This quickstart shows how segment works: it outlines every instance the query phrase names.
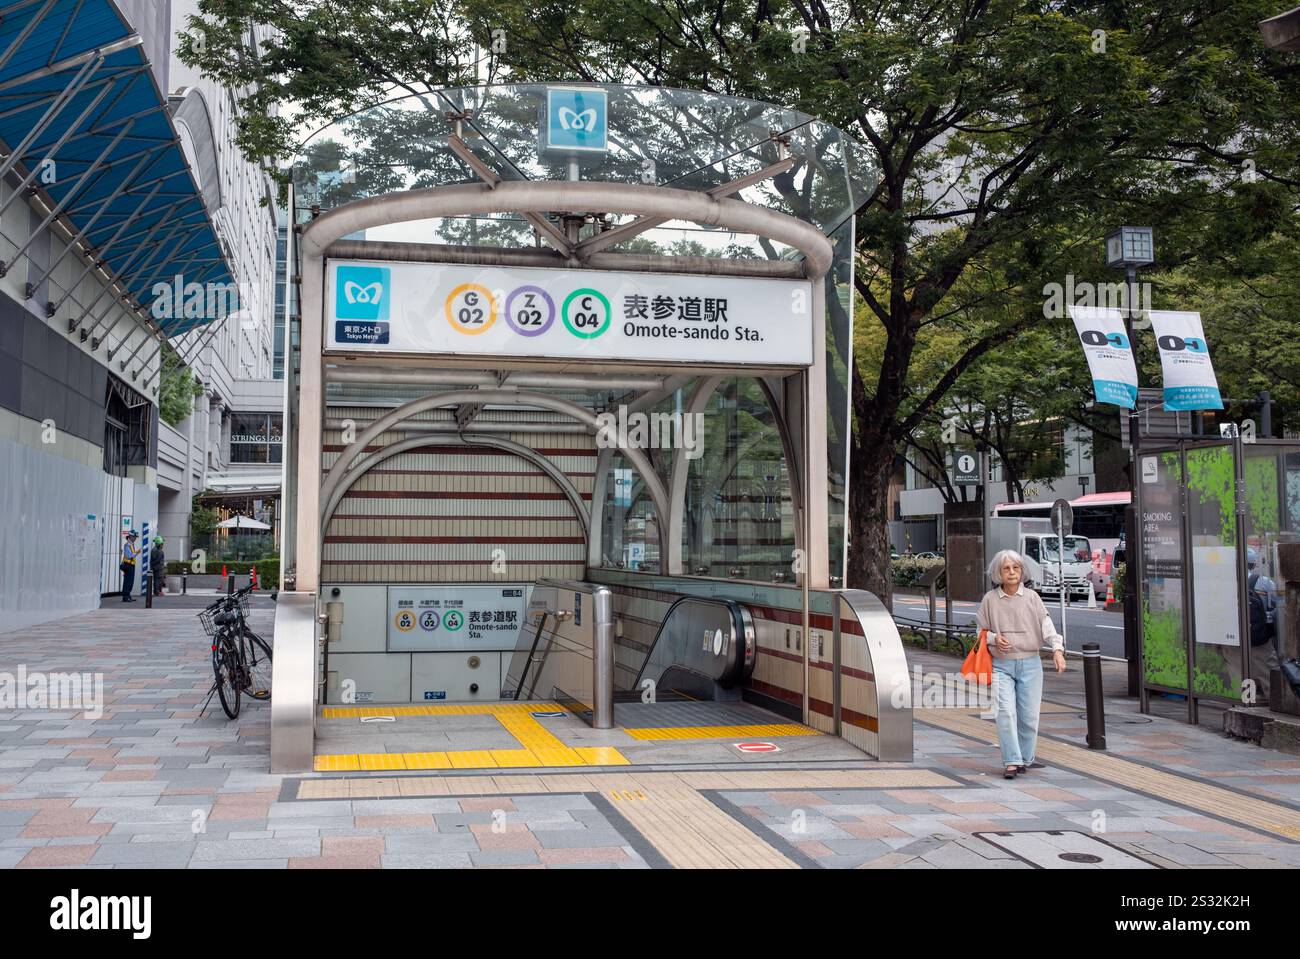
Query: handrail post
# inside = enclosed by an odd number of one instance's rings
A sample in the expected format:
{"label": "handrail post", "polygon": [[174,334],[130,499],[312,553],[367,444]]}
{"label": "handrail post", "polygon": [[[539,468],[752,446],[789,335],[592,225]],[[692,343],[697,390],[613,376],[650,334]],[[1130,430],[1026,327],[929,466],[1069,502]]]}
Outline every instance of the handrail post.
{"label": "handrail post", "polygon": [[614,727],[613,709],[614,659],[614,628],[611,590],[602,586],[592,592],[595,617],[594,626],[593,671],[593,706],[592,727],[598,729],[609,729]]}
{"label": "handrail post", "polygon": [[275,619],[271,709],[271,772],[307,772],[312,770],[314,762],[314,735],[317,686],[317,640],[319,625],[316,613],[317,598],[315,592],[281,592],[278,597]]}

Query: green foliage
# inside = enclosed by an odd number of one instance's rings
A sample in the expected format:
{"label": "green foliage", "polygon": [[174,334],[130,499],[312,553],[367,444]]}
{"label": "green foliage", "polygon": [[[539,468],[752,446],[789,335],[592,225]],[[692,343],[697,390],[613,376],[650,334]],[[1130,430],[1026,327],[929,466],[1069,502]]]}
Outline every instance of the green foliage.
{"label": "green foliage", "polygon": [[[312,130],[358,108],[404,93],[428,93],[437,86],[474,82],[473,40],[462,28],[456,0],[316,0],[288,5],[280,0],[199,0],[198,15],[187,18],[177,50],[181,60],[227,88],[240,90],[243,108],[236,143],[253,163],[293,156],[301,130]],[[259,50],[252,49],[250,27],[256,23],[271,26],[273,30],[258,29]],[[439,110],[449,105],[430,94],[430,105]]]}
{"label": "green foliage", "polygon": [[159,417],[169,425],[175,427],[190,415],[193,399],[202,394],[203,386],[173,348],[164,340],[161,352],[162,362],[159,395]]}
{"label": "green foliage", "polygon": [[[924,573],[936,567],[942,567],[945,561],[941,558],[922,558],[906,556],[891,560],[892,580],[894,586],[908,587],[916,585]],[[938,583],[942,584],[942,577]]]}
{"label": "green foliage", "polygon": [[[1193,689],[1198,693],[1235,699],[1236,693],[1232,684],[1232,675],[1236,672],[1240,672],[1240,665],[1234,670],[1224,653],[1225,648],[1214,645],[1196,643],[1195,662],[1193,681]],[[1235,655],[1238,647],[1226,647]]]}
{"label": "green foliage", "polygon": [[1231,448],[1225,445],[1188,450],[1186,456],[1186,483],[1189,496],[1196,495],[1199,499],[1199,505],[1214,504],[1218,509],[1217,523],[1210,517],[1204,517],[1198,525],[1224,545],[1234,543],[1236,535],[1236,514],[1234,460]]}
{"label": "green foliage", "polygon": [[[256,565],[259,587],[267,589],[277,588],[280,580],[280,556],[272,555],[253,561],[239,561],[209,564],[204,575],[220,575],[223,564],[229,574],[233,574],[242,578],[247,576],[250,568]],[[191,576],[197,575],[192,568],[190,563],[183,561],[168,561],[166,565],[167,575],[178,575],[185,573]]]}
{"label": "green foliage", "polygon": [[1176,689],[1184,689],[1187,683],[1187,667],[1186,650],[1183,636],[1181,612],[1175,608],[1153,613],[1149,607],[1149,599],[1143,598],[1143,650],[1145,681],[1150,684]]}
{"label": "green foliage", "polygon": [[193,500],[190,522],[190,529],[192,538],[196,539],[209,536],[213,533],[220,521],[220,512],[215,508],[201,505],[197,497]]}
{"label": "green foliage", "polygon": [[1114,564],[1112,570],[1111,583],[1115,601],[1118,602],[1123,602],[1126,585],[1127,568],[1125,563]]}
{"label": "green foliage", "polygon": [[[1300,74],[1291,55],[1265,50],[1256,24],[1277,12],[1275,0],[1146,0],[1052,4],[795,3],[790,0],[564,0],[314,0],[202,0],[181,44],[181,59],[232,89],[248,90],[238,143],[251,159],[292,155],[296,133],[397,94],[424,96],[433,115],[450,108],[435,87],[466,82],[480,69],[489,80],[637,82],[706,90],[788,106],[819,117],[845,131],[871,193],[856,200],[857,324],[862,336],[852,372],[853,460],[849,585],[888,590],[885,473],[914,432],[958,409],[983,410],[993,398],[1011,437],[999,436],[996,420],[976,430],[1004,444],[1006,461],[1030,483],[1059,475],[1062,466],[1026,421],[1086,418],[1087,382],[1068,318],[1043,316],[1044,287],[1072,275],[1095,283],[1115,280],[1102,263],[1101,233],[1122,221],[1155,224],[1160,288],[1206,312],[1208,339],[1224,360],[1224,392],[1278,382],[1279,399],[1291,403],[1297,380],[1291,290],[1299,261],[1294,240],[1300,153],[1293,148],[1300,117]],[[398,166],[450,183],[468,176],[454,161],[384,155],[383,139],[357,177],[381,186]],[[770,183],[773,205],[805,215],[815,201],[802,163]],[[646,154],[690,149],[671,119],[645,139]],[[274,27],[256,53],[246,39],[254,21]],[[727,148],[739,151],[755,142],[750,118]],[[1015,363],[1034,356],[1042,366],[1017,377]],[[1259,363],[1260,343],[1287,342]],[[1140,338],[1144,359],[1156,360],[1149,334]],[[1026,388],[1037,396],[1015,405],[1014,392]],[[1028,330],[1045,352],[1027,350]]]}

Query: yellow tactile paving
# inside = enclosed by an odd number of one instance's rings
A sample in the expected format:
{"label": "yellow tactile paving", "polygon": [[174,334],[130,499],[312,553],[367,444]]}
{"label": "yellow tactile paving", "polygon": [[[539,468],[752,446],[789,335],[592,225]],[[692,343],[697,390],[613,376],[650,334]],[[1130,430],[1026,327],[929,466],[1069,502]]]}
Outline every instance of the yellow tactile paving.
{"label": "yellow tactile paving", "polygon": [[543,765],[540,759],[532,750],[525,748],[523,749],[499,749],[491,750],[491,755],[497,766],[502,768],[523,767],[539,767]]}
{"label": "yellow tactile paving", "polygon": [[574,751],[589,765],[604,766],[621,765],[630,765],[630,761],[617,749],[612,747],[574,747]]}
{"label": "yellow tactile paving", "polygon": [[361,769],[358,755],[316,755],[314,765],[315,771],[352,771]]}
{"label": "yellow tactile paving", "polygon": [[319,755],[315,756],[314,769],[318,772],[397,769],[417,770],[434,769],[465,769],[628,765],[629,761],[614,747],[570,748],[529,714],[534,711],[558,708],[552,703],[526,703],[372,707],[329,707],[322,709],[322,718],[361,718],[373,716],[421,716],[492,715],[519,742],[520,749],[495,749],[440,752]]}
{"label": "yellow tactile paving", "polygon": [[361,770],[403,770],[407,768],[402,754],[388,753],[373,753],[369,754],[358,754],[357,759]]}
{"label": "yellow tactile paving", "polygon": [[[1133,789],[1234,822],[1293,839],[1300,838],[1300,811],[1259,798],[1226,789],[1173,773],[1155,769],[1105,753],[1040,737],[1038,747],[1039,759],[1127,788]],[[968,711],[925,709],[915,712],[918,720],[991,743],[997,742],[996,730],[992,723],[980,719]]]}
{"label": "yellow tactile paving", "polygon": [[725,726],[699,726],[644,728],[629,728],[623,730],[632,738],[644,741],[760,737],[816,736],[821,734],[809,727],[798,724],[782,724],[733,725]]}
{"label": "yellow tactile paving", "polygon": [[469,750],[465,751],[447,752],[453,768],[466,769],[496,768],[498,765],[490,750]]}

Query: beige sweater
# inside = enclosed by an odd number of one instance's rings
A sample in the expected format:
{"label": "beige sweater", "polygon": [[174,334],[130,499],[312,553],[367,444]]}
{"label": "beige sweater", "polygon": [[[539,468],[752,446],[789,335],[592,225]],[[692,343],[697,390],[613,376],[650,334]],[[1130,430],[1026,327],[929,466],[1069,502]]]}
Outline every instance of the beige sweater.
{"label": "beige sweater", "polygon": [[[1049,642],[1053,650],[1065,648],[1063,640],[1056,630],[1041,598],[1037,593],[1026,589],[1022,583],[1014,594],[1007,594],[999,587],[989,591],[983,599],[976,616],[977,627],[989,630],[987,645],[994,659],[1025,659],[1038,655],[1043,645]],[[1004,652],[997,648],[995,640],[999,633],[1011,642],[1012,649]]]}

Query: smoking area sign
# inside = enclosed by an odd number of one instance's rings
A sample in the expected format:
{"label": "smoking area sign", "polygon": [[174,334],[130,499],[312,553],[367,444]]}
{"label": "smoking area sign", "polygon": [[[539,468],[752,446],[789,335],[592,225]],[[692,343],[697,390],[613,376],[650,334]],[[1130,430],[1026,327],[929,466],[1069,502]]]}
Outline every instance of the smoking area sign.
{"label": "smoking area sign", "polygon": [[326,285],[325,349],[337,351],[661,361],[727,365],[809,366],[812,361],[812,293],[809,281],[778,279],[559,270],[428,263],[387,263],[329,260]]}
{"label": "smoking area sign", "polygon": [[391,652],[403,652],[512,649],[516,646],[520,626],[524,621],[524,602],[525,590],[524,586],[450,586],[389,587],[387,649]]}

